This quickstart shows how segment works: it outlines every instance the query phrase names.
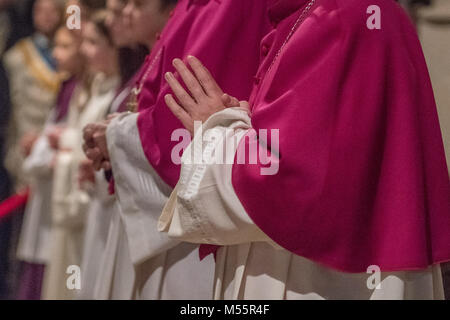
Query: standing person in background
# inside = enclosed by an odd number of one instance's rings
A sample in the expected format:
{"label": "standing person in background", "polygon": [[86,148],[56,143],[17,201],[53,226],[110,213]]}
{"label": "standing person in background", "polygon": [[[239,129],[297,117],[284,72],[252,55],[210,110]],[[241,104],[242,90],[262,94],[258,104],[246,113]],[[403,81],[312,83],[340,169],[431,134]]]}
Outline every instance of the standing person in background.
{"label": "standing person in background", "polygon": [[84,157],[81,147],[82,137],[82,129],[87,123],[104,119],[119,84],[118,53],[115,47],[105,22],[107,16],[103,10],[93,14],[85,24],[82,31],[83,39],[81,51],[86,60],[88,71],[93,77],[89,97],[76,100],[74,104],[71,103],[66,127],[59,140],[59,148],[56,158],[53,179],[51,249],[49,264],[45,271],[43,299],[75,299],[76,291],[66,286],[67,275],[66,271],[69,266],[80,266],[81,262],[86,213],[91,198],[89,192],[92,188],[91,182],[85,181],[79,184],[79,166]]}
{"label": "standing person in background", "polygon": [[[204,261],[199,261],[198,246],[171,239],[157,231],[157,222],[162,209],[172,189],[179,177],[179,167],[173,150],[180,138],[176,135],[182,124],[169,112],[163,98],[170,88],[164,81],[164,73],[175,69],[171,61],[177,56],[185,57],[193,53],[201,55],[219,78],[222,85],[241,98],[249,96],[261,54],[266,53],[266,48],[260,49],[260,40],[272,27],[267,19],[268,1],[263,0],[193,1],[183,0],[178,3],[161,35],[147,40],[152,47],[152,52],[130,98],[130,107],[140,112],[120,115],[110,122],[88,126],[85,131],[86,151],[97,164],[103,159],[111,159],[116,192],[122,212],[121,216],[131,258],[136,268],[136,287],[134,299],[210,299],[212,295],[214,260],[212,256],[205,257],[205,251],[200,252]],[[99,157],[94,156],[100,149],[104,153]],[[242,48],[246,48],[247,54],[241,56]],[[141,2],[136,0],[137,9]],[[109,139],[104,139],[106,131]]]}
{"label": "standing person in background", "polygon": [[[118,243],[115,230],[118,226],[120,218],[115,196],[108,193],[112,172],[103,170],[95,173],[91,161],[87,159],[81,162],[79,175],[81,183],[95,176],[95,185],[87,214],[86,231],[83,248],[83,255],[81,267],[82,272],[81,289],[77,298],[84,299],[107,299],[114,283],[124,287],[128,286],[130,291],[134,285],[133,268],[129,256],[123,257],[123,249],[117,247]],[[110,31],[114,44],[118,49],[120,77],[120,85],[112,102],[108,109],[109,114],[117,112],[126,111],[126,103],[130,92],[135,83],[138,70],[142,64],[148,51],[145,47],[137,43],[130,27],[123,14],[123,10],[126,4],[126,0],[108,0],[106,23]]]}
{"label": "standing person in background", "polygon": [[33,11],[33,20],[36,30],[33,35],[20,41],[12,48],[5,53],[4,62],[10,82],[10,88],[12,111],[8,134],[8,151],[5,162],[7,168],[14,182],[16,191],[27,185],[28,181],[23,175],[21,165],[25,156],[29,154],[32,146],[44,124],[55,101],[59,86],[59,78],[55,70],[55,64],[51,54],[53,37],[55,32],[62,20],[63,14],[63,6],[60,0],[36,0]]}
{"label": "standing person in background", "polygon": [[[153,269],[149,267],[144,276],[139,276],[130,253],[128,238],[123,222],[123,213],[119,205],[111,221],[105,253],[103,257],[101,277],[96,280],[95,299],[124,299],[142,298],[142,289]],[[173,0],[155,0],[144,2],[130,0],[122,10],[123,19],[132,34],[134,42],[145,46],[151,52],[159,34],[164,27],[170,13],[177,1]],[[128,109],[134,91],[149,68],[151,58],[147,56],[144,63],[127,86],[128,96],[122,101],[120,106],[115,107],[122,112]],[[155,272],[154,288],[159,287],[161,272]],[[152,292],[152,296],[146,297],[156,299],[165,292]],[[119,2],[109,1],[108,6],[116,7]]]}
{"label": "standing person in background", "polygon": [[71,98],[77,85],[83,81],[83,60],[79,52],[81,41],[80,36],[63,26],[58,29],[55,38],[55,45],[53,51],[53,56],[57,64],[57,69],[64,77],[55,106],[51,113],[43,131],[33,147],[31,152],[24,162],[24,172],[30,179],[30,198],[26,208],[17,255],[20,260],[25,262],[22,273],[21,285],[18,297],[19,299],[34,300],[40,300],[43,275],[45,266],[50,256],[51,204],[53,169],[55,162],[56,153],[59,147],[59,137],[63,129]]}
{"label": "standing person in background", "polygon": [[[9,6],[3,21],[6,25],[6,49],[15,44],[1,57],[9,80],[10,103],[10,113],[8,129],[5,135],[6,139],[5,158],[1,159],[7,169],[12,182],[12,192],[19,191],[29,183],[23,174],[22,165],[25,156],[29,154],[32,145],[43,126],[54,104],[59,84],[59,79],[55,71],[54,62],[51,56],[52,37],[61,21],[63,13],[63,3],[59,0],[37,0],[33,7],[32,19],[22,13],[30,1],[17,1]],[[22,220],[20,214],[16,214],[2,222],[1,231],[6,230],[2,235],[6,241],[1,240],[2,244],[9,247],[10,257],[15,255],[18,238]],[[18,261],[14,259],[4,259],[0,257],[2,261],[9,260],[11,273],[7,273],[12,291],[15,291],[20,267]],[[29,33],[28,23],[32,21],[35,31],[32,35],[15,43],[20,36]],[[11,292],[11,296],[16,296],[16,292]],[[22,213],[18,209],[16,213]],[[24,9],[20,8],[24,4]]]}

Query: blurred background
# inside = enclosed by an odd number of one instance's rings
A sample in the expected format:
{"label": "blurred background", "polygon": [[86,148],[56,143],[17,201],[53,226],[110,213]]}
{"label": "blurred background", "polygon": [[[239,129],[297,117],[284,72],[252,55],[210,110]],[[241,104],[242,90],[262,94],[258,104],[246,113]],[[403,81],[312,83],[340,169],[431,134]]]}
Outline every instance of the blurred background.
{"label": "blurred background", "polygon": [[[448,163],[450,159],[450,0],[399,0],[417,27],[429,69],[437,104]],[[5,156],[8,152],[8,141],[15,125],[11,118],[12,106],[11,101],[12,85],[5,68],[5,57],[10,50],[16,47],[20,40],[35,34],[35,28],[33,21],[33,7],[35,0],[0,0],[0,203],[20,190],[16,175],[20,162],[13,163],[5,166]],[[0,216],[0,299],[14,299],[18,296],[19,280],[23,266],[17,257],[17,249],[23,217],[23,209],[18,209],[8,215]],[[20,139],[22,147],[26,149],[32,142],[31,138],[27,139],[26,133],[22,131]],[[444,276],[446,280],[447,299],[450,299],[450,270],[444,270]],[[43,57],[51,51],[52,42],[45,43],[45,39],[42,39]],[[40,114],[38,109],[32,117],[45,119],[46,114]],[[45,29],[45,21],[40,27]],[[27,86],[26,81],[20,85]]]}

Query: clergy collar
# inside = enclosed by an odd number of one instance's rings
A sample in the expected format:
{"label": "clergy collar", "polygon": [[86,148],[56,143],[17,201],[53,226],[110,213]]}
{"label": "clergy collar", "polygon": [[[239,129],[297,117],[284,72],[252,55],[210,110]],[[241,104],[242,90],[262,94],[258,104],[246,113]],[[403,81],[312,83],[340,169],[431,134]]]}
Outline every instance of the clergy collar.
{"label": "clergy collar", "polygon": [[269,0],[269,6],[268,13],[270,21],[276,25],[281,21],[286,18],[299,9],[309,1],[307,0]]}

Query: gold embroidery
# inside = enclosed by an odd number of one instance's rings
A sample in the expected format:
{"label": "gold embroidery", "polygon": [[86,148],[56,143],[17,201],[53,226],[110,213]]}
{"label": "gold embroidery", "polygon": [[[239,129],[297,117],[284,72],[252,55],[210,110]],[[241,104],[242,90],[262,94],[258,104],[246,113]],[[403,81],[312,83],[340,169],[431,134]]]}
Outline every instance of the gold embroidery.
{"label": "gold embroidery", "polygon": [[22,53],[24,57],[25,63],[29,68],[34,77],[46,88],[55,93],[59,90],[60,80],[58,74],[49,68],[42,59],[34,46],[29,39],[26,39],[21,41],[17,44],[18,48]]}

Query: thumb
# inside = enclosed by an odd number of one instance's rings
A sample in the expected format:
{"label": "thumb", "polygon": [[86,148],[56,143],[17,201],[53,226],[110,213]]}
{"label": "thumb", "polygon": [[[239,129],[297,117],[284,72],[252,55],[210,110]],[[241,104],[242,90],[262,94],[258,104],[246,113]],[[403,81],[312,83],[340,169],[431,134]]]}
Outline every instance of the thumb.
{"label": "thumb", "polygon": [[221,98],[222,102],[226,108],[237,107],[239,106],[239,100],[227,94],[223,94]]}

